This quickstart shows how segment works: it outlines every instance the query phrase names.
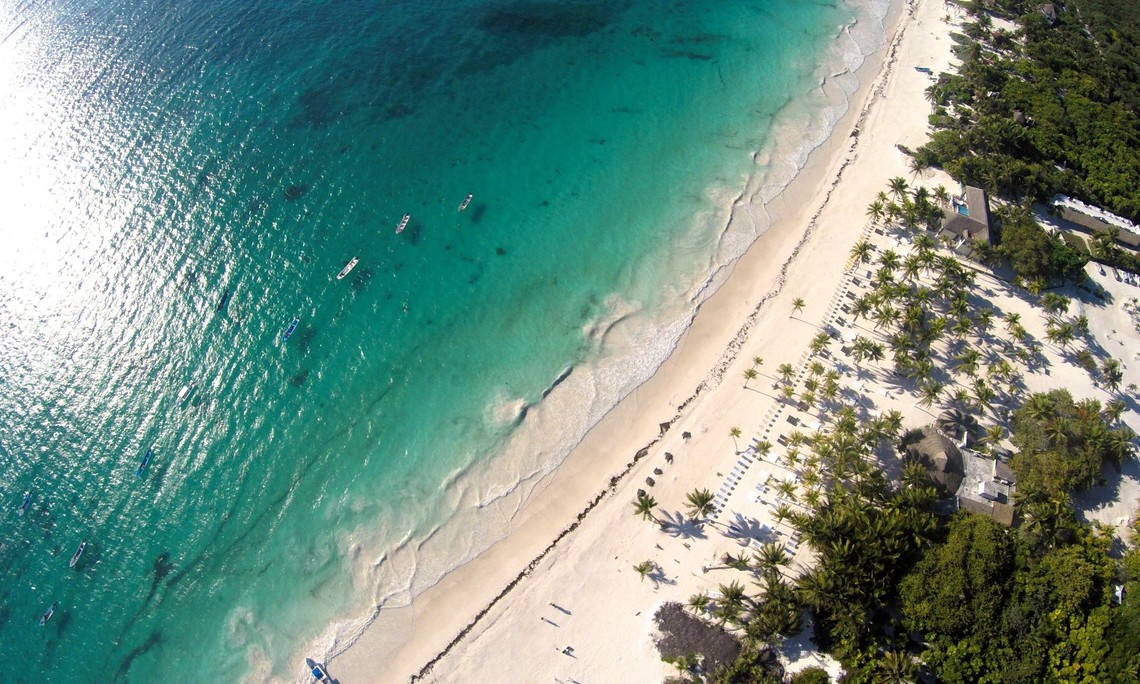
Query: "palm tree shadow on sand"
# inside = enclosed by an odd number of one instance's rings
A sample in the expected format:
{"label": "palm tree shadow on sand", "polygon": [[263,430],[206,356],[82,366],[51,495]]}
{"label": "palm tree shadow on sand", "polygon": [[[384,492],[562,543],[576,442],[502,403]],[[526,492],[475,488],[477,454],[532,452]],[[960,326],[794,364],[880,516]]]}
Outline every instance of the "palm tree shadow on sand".
{"label": "palm tree shadow on sand", "polygon": [[675,538],[698,539],[707,539],[701,522],[689,518],[678,511],[673,512],[663,511],[660,521],[662,531]]}
{"label": "palm tree shadow on sand", "polygon": [[743,546],[748,546],[751,541],[765,542],[775,538],[772,530],[755,518],[745,516],[740,513],[736,513],[726,529],[726,536],[735,539]]}

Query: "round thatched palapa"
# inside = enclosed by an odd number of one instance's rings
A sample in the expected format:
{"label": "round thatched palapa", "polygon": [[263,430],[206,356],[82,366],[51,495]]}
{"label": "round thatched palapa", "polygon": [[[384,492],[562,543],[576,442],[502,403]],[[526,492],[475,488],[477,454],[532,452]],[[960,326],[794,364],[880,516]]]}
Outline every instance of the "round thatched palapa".
{"label": "round thatched palapa", "polygon": [[932,426],[921,429],[922,439],[907,446],[907,454],[909,459],[917,461],[923,465],[931,482],[943,497],[955,495],[964,479],[964,462],[961,453],[956,445]]}

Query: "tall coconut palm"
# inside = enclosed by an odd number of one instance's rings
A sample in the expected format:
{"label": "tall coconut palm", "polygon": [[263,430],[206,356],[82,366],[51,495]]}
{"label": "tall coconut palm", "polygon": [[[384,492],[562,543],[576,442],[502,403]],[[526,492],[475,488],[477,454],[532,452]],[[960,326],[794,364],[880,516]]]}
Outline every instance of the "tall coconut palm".
{"label": "tall coconut palm", "polygon": [[756,378],[758,374],[754,368],[749,368],[744,371],[745,384],[744,382],[744,388],[748,388],[748,382]]}
{"label": "tall coconut palm", "polygon": [[1005,429],[1001,425],[995,424],[987,428],[986,433],[982,440],[988,445],[991,454],[996,453],[999,442],[1005,437]]}
{"label": "tall coconut palm", "polygon": [[884,202],[882,200],[876,199],[867,207],[866,215],[871,218],[872,223],[876,225],[881,221],[884,216],[885,210]]}
{"label": "tall coconut palm", "polygon": [[[720,595],[722,603],[733,604],[743,607],[748,597],[744,586],[735,580],[732,580],[728,585],[722,584],[718,584],[718,591]],[[746,559],[743,564],[744,570],[750,567]]]}
{"label": "tall coconut palm", "polygon": [[861,239],[852,247],[850,255],[852,259],[860,263],[868,263],[873,249],[871,243],[865,239]]}
{"label": "tall coconut palm", "polygon": [[732,426],[729,431],[730,436],[733,438],[736,449],[739,452],[738,438],[741,436],[742,432],[740,428],[736,426]]}
{"label": "tall coconut palm", "polygon": [[891,179],[889,182],[890,193],[899,201],[903,200],[906,196],[909,185],[904,177],[898,176]]}
{"label": "tall coconut palm", "polygon": [[758,440],[755,445],[755,450],[758,456],[762,459],[766,458],[770,453],[773,446],[768,440]]}
{"label": "tall coconut palm", "polygon": [[765,573],[770,570],[777,570],[781,567],[789,566],[791,560],[783,547],[776,543],[765,543],[759,549],[755,557],[756,567],[761,573]]}
{"label": "tall coconut palm", "polygon": [[805,299],[798,297],[793,300],[792,304],[793,304],[792,314],[801,313],[806,305]]}
{"label": "tall coconut palm", "polygon": [[695,613],[699,615],[705,612],[709,605],[710,599],[705,593],[699,593],[691,596],[688,601],[688,607]]}
{"label": "tall coconut palm", "polygon": [[1108,389],[1113,392],[1117,391],[1123,379],[1123,375],[1120,362],[1114,358],[1109,357],[1104,360],[1100,369],[1103,382]]}
{"label": "tall coconut palm", "polygon": [[646,560],[638,564],[633,566],[634,569],[640,577],[642,581],[654,571],[656,565],[650,560]]}
{"label": "tall coconut palm", "polygon": [[890,269],[892,271],[898,268],[901,260],[898,254],[893,250],[887,249],[880,255],[879,262],[882,267]]}
{"label": "tall coconut palm", "polygon": [[832,339],[828,333],[824,332],[819,332],[813,339],[810,345],[811,353],[818,355],[825,352],[832,341]]}
{"label": "tall coconut palm", "polygon": [[785,384],[789,383],[791,378],[795,373],[795,368],[789,363],[784,363],[777,367],[777,373]]}
{"label": "tall coconut palm", "polygon": [[706,518],[716,510],[713,504],[715,497],[708,489],[695,489],[688,493],[686,498],[687,504],[687,511],[691,518],[696,519]]}
{"label": "tall coconut palm", "polygon": [[657,505],[655,498],[648,494],[643,492],[639,492],[637,498],[634,503],[635,509],[635,514],[639,515],[646,520],[651,520],[656,524],[660,525],[660,520],[656,518],[653,512]]}
{"label": "tall coconut palm", "polygon": [[938,204],[944,207],[949,206],[949,198],[950,196],[945,186],[940,184],[934,189],[933,195]]}
{"label": "tall coconut palm", "polygon": [[930,408],[938,400],[944,388],[944,384],[936,381],[928,381],[919,388],[921,398],[917,404]]}

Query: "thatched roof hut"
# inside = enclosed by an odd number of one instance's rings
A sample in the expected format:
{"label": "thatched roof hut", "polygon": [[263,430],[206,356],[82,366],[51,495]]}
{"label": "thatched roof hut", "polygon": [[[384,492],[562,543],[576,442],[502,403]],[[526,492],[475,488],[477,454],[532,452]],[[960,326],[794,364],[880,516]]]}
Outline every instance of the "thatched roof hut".
{"label": "thatched roof hut", "polygon": [[965,473],[963,457],[957,446],[932,426],[921,429],[922,438],[911,443],[906,447],[908,459],[921,463],[926,470],[928,477],[941,496],[952,496],[957,492],[962,483]]}

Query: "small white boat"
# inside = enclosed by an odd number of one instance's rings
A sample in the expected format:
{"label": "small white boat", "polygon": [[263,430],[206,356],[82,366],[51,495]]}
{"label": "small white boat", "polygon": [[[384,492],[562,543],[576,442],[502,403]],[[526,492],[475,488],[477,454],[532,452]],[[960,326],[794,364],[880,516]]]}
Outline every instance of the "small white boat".
{"label": "small white boat", "polygon": [[86,547],[86,542],[84,539],[80,544],[70,560],[69,567],[74,568],[84,551]]}
{"label": "small white boat", "polygon": [[410,219],[410,213],[406,213],[402,218],[395,230],[395,234],[399,234],[404,230],[408,223]]}
{"label": "small white boat", "polygon": [[178,404],[180,405],[184,404],[195,388],[195,383],[191,382],[181,388],[177,396]]}
{"label": "small white boat", "polygon": [[53,602],[48,608],[40,619],[39,624],[41,626],[45,625],[54,613],[54,611],[58,606],[58,602]]}
{"label": "small white boat", "polygon": [[358,262],[360,257],[353,257],[344,267],[338,274],[336,277],[338,280],[342,279],[350,273]]}
{"label": "small white boat", "polygon": [[467,208],[473,197],[473,194],[468,194],[459,206],[458,208],[458,212],[463,212]]}

